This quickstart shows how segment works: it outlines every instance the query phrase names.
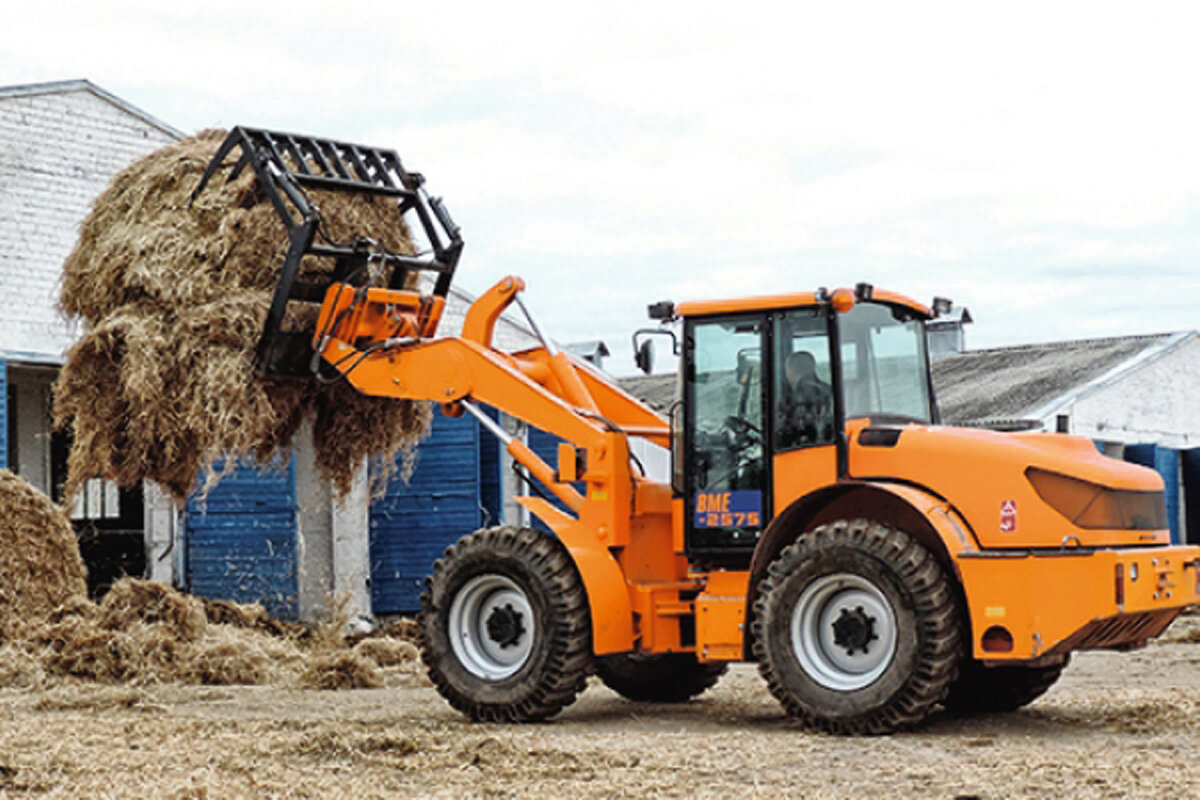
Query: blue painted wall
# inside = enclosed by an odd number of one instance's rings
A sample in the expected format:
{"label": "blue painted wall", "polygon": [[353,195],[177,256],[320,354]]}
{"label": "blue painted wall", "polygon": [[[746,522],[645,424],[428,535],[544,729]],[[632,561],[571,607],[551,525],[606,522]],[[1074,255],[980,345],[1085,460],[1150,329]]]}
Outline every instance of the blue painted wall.
{"label": "blue painted wall", "polygon": [[369,514],[372,607],[375,614],[415,612],[419,609],[419,597],[434,563],[456,540],[485,526],[498,524],[501,517],[500,497],[499,444],[472,417],[447,418],[436,412],[429,437],[419,445],[417,465],[407,485],[398,478],[391,480],[385,497],[373,503]]}
{"label": "blue painted wall", "polygon": [[1185,502],[1186,526],[1185,524],[1186,542],[1194,544],[1200,544],[1200,448],[1182,451],[1182,466]]}
{"label": "blue painted wall", "polygon": [[1125,460],[1155,469],[1163,478],[1167,514],[1171,535],[1171,542],[1176,543],[1182,542],[1183,529],[1181,525],[1180,502],[1180,486],[1179,451],[1170,448],[1160,447],[1154,444],[1136,444],[1125,446]]}
{"label": "blue painted wall", "polygon": [[247,463],[228,475],[202,500],[195,495],[188,500],[184,514],[186,584],[189,591],[202,596],[239,602],[260,602],[271,616],[288,619],[298,615],[298,583],[297,579],[295,462],[293,457],[283,469],[262,471]]}

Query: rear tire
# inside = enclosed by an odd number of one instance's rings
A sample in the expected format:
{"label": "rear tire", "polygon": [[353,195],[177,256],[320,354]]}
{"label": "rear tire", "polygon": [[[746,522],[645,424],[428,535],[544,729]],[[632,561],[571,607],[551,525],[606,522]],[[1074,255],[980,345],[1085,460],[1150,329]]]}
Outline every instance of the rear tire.
{"label": "rear tire", "polygon": [[835,733],[887,733],[915,725],[925,719],[946,695],[960,659],[959,615],[951,585],[938,562],[925,548],[903,532],[869,520],[836,521],[814,529],[779,554],[760,583],[754,609],[754,653],[770,689],[788,713],[809,726]]}
{"label": "rear tire", "polygon": [[567,550],[556,538],[533,530],[502,527],[478,531],[456,542],[435,564],[421,599],[420,625],[424,661],[433,684],[454,708],[476,721],[519,722],[542,720],[557,713],[582,691],[591,665],[591,627],[589,607],[582,580]]}
{"label": "rear tire", "polygon": [[964,715],[969,714],[1010,712],[1029,704],[1041,696],[1058,680],[1069,661],[1069,655],[1059,664],[1039,667],[1017,666],[1005,666],[989,667],[974,659],[967,659],[960,665],[958,678],[951,686],[943,704],[950,713]]}
{"label": "rear tire", "polygon": [[714,686],[726,671],[727,665],[721,662],[701,663],[691,653],[672,653],[657,655],[622,654],[597,658],[595,664],[597,675],[605,685],[627,699],[640,702],[679,703],[685,702]]}

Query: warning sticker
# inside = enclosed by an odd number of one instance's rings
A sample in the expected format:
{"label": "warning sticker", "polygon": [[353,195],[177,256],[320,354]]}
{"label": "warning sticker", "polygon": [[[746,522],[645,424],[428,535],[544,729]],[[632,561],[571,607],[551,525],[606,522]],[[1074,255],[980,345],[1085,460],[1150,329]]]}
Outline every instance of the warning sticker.
{"label": "warning sticker", "polygon": [[1017,513],[1016,500],[1009,500],[1001,501],[1000,514],[1000,532],[1015,532],[1017,528]]}

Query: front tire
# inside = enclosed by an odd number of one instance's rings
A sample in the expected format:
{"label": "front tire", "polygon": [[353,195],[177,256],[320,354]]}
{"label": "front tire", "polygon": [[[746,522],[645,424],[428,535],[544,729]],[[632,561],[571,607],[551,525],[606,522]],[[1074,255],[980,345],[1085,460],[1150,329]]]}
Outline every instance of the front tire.
{"label": "front tire", "polygon": [[657,655],[621,654],[596,658],[596,674],[605,685],[627,699],[640,702],[679,703],[685,702],[714,686],[726,671],[728,665],[720,662],[700,663],[692,653],[672,653]]}
{"label": "front tire", "polygon": [[424,661],[433,684],[454,708],[476,721],[521,722],[542,720],[559,712],[583,690],[591,662],[590,612],[582,580],[567,550],[555,537],[532,530],[501,527],[477,531],[450,547],[436,563],[421,599],[420,625]]}
{"label": "front tire", "polygon": [[754,611],[754,653],[770,689],[788,713],[811,727],[837,733],[887,733],[915,725],[925,719],[944,698],[955,676],[960,654],[959,615],[950,583],[935,557],[907,534],[871,520],[836,521],[816,528],[780,553],[759,585]]}

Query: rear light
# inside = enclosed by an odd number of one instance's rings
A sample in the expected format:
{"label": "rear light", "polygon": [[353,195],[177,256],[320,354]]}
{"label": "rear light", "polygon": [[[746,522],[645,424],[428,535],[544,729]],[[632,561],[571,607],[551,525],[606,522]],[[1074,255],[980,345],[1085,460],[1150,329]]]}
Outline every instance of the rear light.
{"label": "rear light", "polygon": [[989,628],[984,632],[981,643],[982,649],[986,652],[1011,652],[1013,649],[1013,639],[1011,634],[1005,627],[996,625]]}
{"label": "rear light", "polygon": [[1124,564],[1118,562],[1115,566],[1115,579],[1114,586],[1115,602],[1118,607],[1123,607],[1125,600],[1125,577]]}
{"label": "rear light", "polygon": [[1088,529],[1159,530],[1167,527],[1164,494],[1160,491],[1139,491],[1114,489],[1058,473],[1031,467],[1025,473],[1040,498],[1079,528]]}

